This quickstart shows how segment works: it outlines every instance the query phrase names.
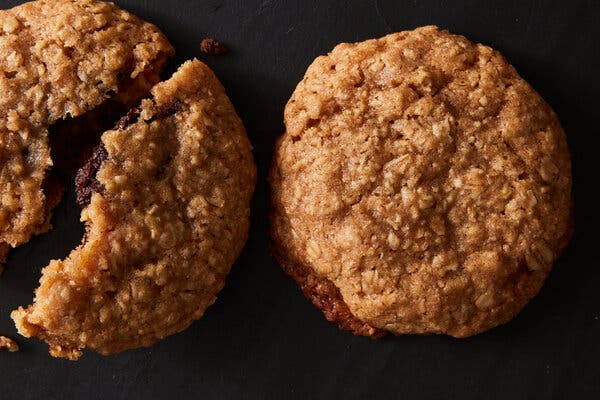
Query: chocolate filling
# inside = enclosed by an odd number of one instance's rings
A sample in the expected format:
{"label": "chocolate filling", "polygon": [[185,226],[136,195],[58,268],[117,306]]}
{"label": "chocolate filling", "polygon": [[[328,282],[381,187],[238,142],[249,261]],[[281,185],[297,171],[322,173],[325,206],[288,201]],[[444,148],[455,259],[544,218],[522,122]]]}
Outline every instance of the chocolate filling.
{"label": "chocolate filling", "polygon": [[[149,68],[141,75],[134,79],[130,77],[134,67],[134,59],[127,60],[122,71],[118,73],[119,86],[117,92],[111,91],[106,94],[111,98],[102,104],[80,116],[73,118],[67,118],[58,121],[49,127],[49,139],[52,159],[54,163],[53,167],[47,171],[43,185],[43,189],[46,197],[46,208],[48,217],[53,208],[60,202],[65,187],[69,185],[73,176],[95,152],[103,132],[113,127],[113,122],[119,119],[130,107],[138,102],[140,98],[147,95],[149,89],[154,83],[159,81],[158,73],[162,68],[167,57],[166,53],[163,58],[159,58],[154,66]],[[119,122],[121,125],[123,120],[131,119],[137,112],[131,109]],[[85,202],[85,194],[80,199]]]}
{"label": "chocolate filling", "polygon": [[136,122],[141,112],[141,108],[138,106],[129,110],[126,115],[119,119],[114,128],[114,129],[118,130],[122,130],[127,128],[131,124]]}
{"label": "chocolate filling", "polygon": [[162,106],[159,110],[156,116],[156,118],[162,119],[173,115],[180,110],[182,105],[180,101],[178,100],[174,100]]}
{"label": "chocolate filling", "polygon": [[125,107],[117,101],[110,100],[93,110],[78,117],[58,121],[49,128],[49,135],[51,154],[54,164],[52,168],[47,172],[43,185],[43,189],[46,197],[46,208],[48,213],[60,202],[64,189],[69,183],[75,173],[93,153],[100,139],[101,134],[112,126],[112,122],[124,113]]}
{"label": "chocolate filling", "polygon": [[104,146],[101,142],[93,151],[91,156],[78,171],[75,178],[76,194],[76,201],[79,206],[83,208],[89,205],[91,198],[93,194],[102,190],[102,186],[96,177],[96,175],[102,164],[108,157],[108,154]]}
{"label": "chocolate filling", "polygon": [[[108,158],[108,154],[103,144],[98,136],[96,143],[98,143],[88,155],[86,160],[77,172],[75,179],[76,201],[79,206],[83,208],[89,205],[93,194],[102,190],[102,186],[96,177],[98,171],[104,161]],[[138,120],[141,110],[142,109],[138,106],[131,109],[115,123],[114,129],[121,130],[125,129],[130,125]]]}

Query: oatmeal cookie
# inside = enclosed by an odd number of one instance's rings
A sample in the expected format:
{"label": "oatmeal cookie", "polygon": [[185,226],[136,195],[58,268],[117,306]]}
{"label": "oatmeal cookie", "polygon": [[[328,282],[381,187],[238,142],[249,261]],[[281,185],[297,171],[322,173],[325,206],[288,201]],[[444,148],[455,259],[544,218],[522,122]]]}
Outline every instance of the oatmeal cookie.
{"label": "oatmeal cookie", "polygon": [[278,140],[270,176],[272,191],[271,229],[274,254],[315,305],[323,310],[328,319],[360,335],[379,336],[386,332],[397,334],[446,334],[463,338],[509,321],[539,292],[557,257],[570,238],[572,180],[569,151],[564,133],[553,110],[496,50],[430,26],[353,44],[339,44],[330,54],[316,58],[285,107],[285,134]]}
{"label": "oatmeal cookie", "polygon": [[190,61],[181,66],[170,80],[160,83],[151,90],[153,98],[144,100],[112,129],[102,135],[101,144],[77,175],[77,189],[82,204],[90,203],[81,212],[87,230],[83,243],[64,260],[51,262],[44,270],[33,304],[26,309],[20,308],[11,314],[21,335],[43,339],[50,345],[50,354],[77,360],[84,348],[107,354],[152,344],[168,335],[181,331],[201,316],[215,300],[233,263],[245,243],[249,226],[249,203],[254,188],[256,173],[249,142],[243,126],[219,81],[208,67],[199,61]]}
{"label": "oatmeal cookie", "polygon": [[[159,73],[166,59],[173,54],[173,49],[165,37],[155,26],[145,22],[111,3],[91,0],[39,0],[0,12],[0,263],[5,250],[27,242],[32,235],[47,230],[51,210],[59,202],[62,192],[62,184],[58,176],[74,155],[61,149],[79,149],[79,142],[90,136],[95,125],[91,123],[94,116],[103,116],[117,105],[129,106],[147,94],[152,85],[159,81]],[[113,98],[113,106],[96,107],[106,102],[108,98]],[[93,109],[95,114],[91,117],[84,113]]]}

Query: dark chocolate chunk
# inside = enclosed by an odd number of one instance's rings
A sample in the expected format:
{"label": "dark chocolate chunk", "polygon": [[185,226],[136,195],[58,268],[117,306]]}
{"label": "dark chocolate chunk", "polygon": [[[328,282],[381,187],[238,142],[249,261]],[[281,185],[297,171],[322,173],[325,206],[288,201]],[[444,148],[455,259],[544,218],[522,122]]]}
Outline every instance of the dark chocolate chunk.
{"label": "dark chocolate chunk", "polygon": [[117,130],[122,130],[127,128],[131,124],[136,122],[141,112],[141,108],[139,106],[133,108],[128,111],[126,115],[119,119],[115,126],[116,131]]}
{"label": "dark chocolate chunk", "polygon": [[157,118],[165,118],[174,114],[181,109],[181,102],[177,100],[168,103],[162,106],[159,110],[157,114]]}
{"label": "dark chocolate chunk", "polygon": [[93,194],[102,190],[102,186],[96,177],[96,175],[102,164],[102,163],[108,159],[108,154],[103,144],[101,142],[93,151],[92,155],[78,171],[75,178],[76,194],[76,201],[79,206],[86,207],[90,202]]}

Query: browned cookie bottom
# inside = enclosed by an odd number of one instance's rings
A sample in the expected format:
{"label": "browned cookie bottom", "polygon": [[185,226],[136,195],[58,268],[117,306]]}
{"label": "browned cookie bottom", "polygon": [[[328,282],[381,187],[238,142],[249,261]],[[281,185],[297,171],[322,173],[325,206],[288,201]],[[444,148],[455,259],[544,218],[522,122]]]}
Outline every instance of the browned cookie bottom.
{"label": "browned cookie bottom", "polygon": [[310,300],[314,305],[322,311],[326,319],[331,322],[337,324],[339,328],[350,331],[356,335],[366,336],[375,339],[381,338],[387,335],[387,331],[372,326],[360,320],[353,315],[344,301],[339,290],[329,279],[321,277],[297,260],[290,256],[285,256],[286,252],[278,247],[274,240],[271,242],[271,249],[273,254],[284,270],[298,284],[306,298]]}

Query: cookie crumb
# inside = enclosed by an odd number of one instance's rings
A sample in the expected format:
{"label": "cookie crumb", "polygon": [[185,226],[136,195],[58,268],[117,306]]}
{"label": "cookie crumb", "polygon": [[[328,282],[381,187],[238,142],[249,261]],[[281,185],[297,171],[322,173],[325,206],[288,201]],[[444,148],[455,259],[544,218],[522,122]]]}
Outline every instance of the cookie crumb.
{"label": "cookie crumb", "polygon": [[[338,288],[329,279],[320,277],[309,268],[296,261],[282,263],[283,270],[294,279],[299,285],[304,295],[317,307],[322,311],[328,321],[336,323],[341,329],[348,330],[357,335],[370,337],[374,339],[378,339],[386,336],[387,332],[383,329],[379,329],[360,320],[353,315],[344,301]],[[277,252],[281,249],[274,243],[272,248],[278,259],[283,260],[282,254]]]}
{"label": "cookie crumb", "polygon": [[180,110],[182,105],[180,101],[178,100],[174,100],[162,106],[162,107],[157,114],[158,119],[159,118],[165,118],[173,115]]}
{"label": "cookie crumb", "polygon": [[7,350],[10,352],[14,352],[19,351],[19,345],[13,340],[9,338],[4,336],[0,336],[0,350]]}
{"label": "cookie crumb", "polygon": [[228,52],[228,48],[222,44],[218,41],[212,38],[204,38],[201,43],[201,52],[205,54],[212,55],[220,55],[224,54]]}

